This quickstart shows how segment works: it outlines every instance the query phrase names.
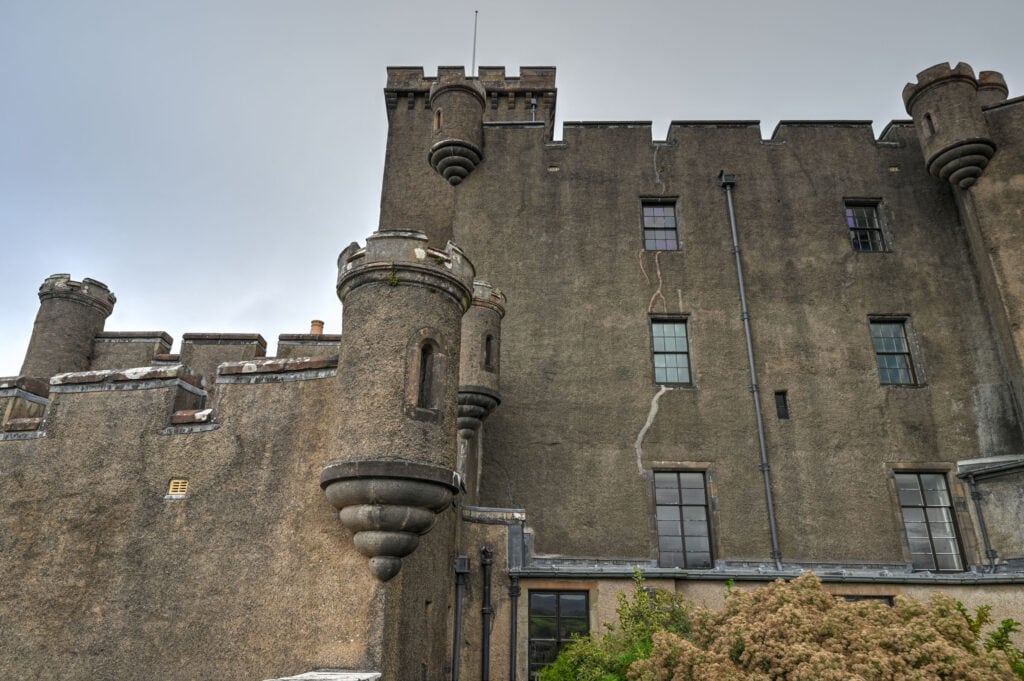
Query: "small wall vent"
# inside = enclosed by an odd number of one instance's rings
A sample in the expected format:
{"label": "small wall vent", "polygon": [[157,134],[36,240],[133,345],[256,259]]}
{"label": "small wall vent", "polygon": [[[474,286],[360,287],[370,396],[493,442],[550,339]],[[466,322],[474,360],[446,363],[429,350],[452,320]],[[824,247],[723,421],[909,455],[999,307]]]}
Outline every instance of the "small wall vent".
{"label": "small wall vent", "polygon": [[180,499],[186,497],[188,490],[188,480],[186,479],[175,478],[170,480],[165,498],[170,499]]}

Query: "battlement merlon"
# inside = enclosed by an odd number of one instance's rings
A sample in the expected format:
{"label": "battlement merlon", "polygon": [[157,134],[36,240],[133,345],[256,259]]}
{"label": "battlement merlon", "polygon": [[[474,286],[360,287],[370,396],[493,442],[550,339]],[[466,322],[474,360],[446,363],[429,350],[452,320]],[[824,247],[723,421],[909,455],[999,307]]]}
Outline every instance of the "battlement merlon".
{"label": "battlement merlon", "polygon": [[71,280],[69,273],[59,273],[48,276],[40,286],[38,294],[41,301],[54,298],[60,298],[95,307],[107,316],[111,314],[117,298],[104,283],[86,277],[80,282]]}
{"label": "battlement merlon", "polygon": [[1001,73],[996,71],[981,71],[978,75],[978,90],[979,100],[983,107],[999,104],[1006,101],[1009,95],[1009,90],[1005,79]]}

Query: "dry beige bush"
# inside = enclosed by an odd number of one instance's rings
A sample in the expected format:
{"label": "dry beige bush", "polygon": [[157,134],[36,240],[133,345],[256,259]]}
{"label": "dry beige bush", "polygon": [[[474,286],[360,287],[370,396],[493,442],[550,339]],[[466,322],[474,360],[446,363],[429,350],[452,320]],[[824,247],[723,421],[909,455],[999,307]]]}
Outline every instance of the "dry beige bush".
{"label": "dry beige bush", "polygon": [[698,609],[692,614],[692,632],[687,639],[668,632],[654,633],[651,658],[634,662],[628,673],[632,681],[1019,681],[1002,650],[985,650],[956,601],[936,593],[926,604],[897,596],[894,607],[875,601],[846,602],[824,591],[818,578],[808,572],[790,583],[779,581],[754,591],[730,591],[723,612]]}

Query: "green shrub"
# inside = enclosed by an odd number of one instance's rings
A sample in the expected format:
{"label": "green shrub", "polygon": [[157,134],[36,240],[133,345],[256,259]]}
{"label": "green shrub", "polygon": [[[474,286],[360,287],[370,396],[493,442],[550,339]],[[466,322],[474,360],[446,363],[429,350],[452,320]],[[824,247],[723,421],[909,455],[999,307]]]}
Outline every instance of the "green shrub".
{"label": "green shrub", "polygon": [[690,606],[678,593],[646,589],[639,571],[634,572],[634,588],[631,595],[620,593],[617,598],[618,625],[605,624],[606,631],[578,639],[563,649],[556,661],[540,672],[540,681],[625,681],[628,669],[634,661],[646,658],[651,654],[653,633],[660,631],[667,631],[682,636],[690,634]]}

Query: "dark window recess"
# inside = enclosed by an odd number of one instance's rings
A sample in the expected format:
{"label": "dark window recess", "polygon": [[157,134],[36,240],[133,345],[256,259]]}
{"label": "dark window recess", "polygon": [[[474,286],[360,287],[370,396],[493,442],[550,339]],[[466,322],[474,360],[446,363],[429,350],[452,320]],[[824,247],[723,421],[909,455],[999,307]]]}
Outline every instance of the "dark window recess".
{"label": "dark window recess", "polygon": [[895,477],[904,524],[910,549],[913,568],[919,570],[957,572],[964,570],[962,553],[945,475],[941,473],[896,473]]}
{"label": "dark window recess", "polygon": [[904,321],[875,321],[870,323],[873,346],[882,384],[903,385],[913,385],[917,383],[905,328]]}
{"label": "dark window recess", "polygon": [[666,320],[651,320],[651,327],[655,384],[691,384],[691,379],[686,320],[680,319]]}
{"label": "dark window recess", "polygon": [[433,387],[434,379],[434,349],[430,343],[424,343],[421,348],[420,355],[420,362],[419,385],[417,401],[417,407],[425,409],[434,409],[434,403]]}
{"label": "dark window recess", "polygon": [[704,472],[655,471],[655,495],[659,545],[659,565],[663,567],[675,567],[697,569],[712,568],[712,560],[708,506]]}
{"label": "dark window recess", "polygon": [[853,250],[859,252],[884,252],[886,248],[878,212],[878,204],[869,204],[847,203],[845,207],[845,214]]}
{"label": "dark window recess", "polygon": [[535,680],[540,669],[554,661],[562,647],[571,642],[573,638],[586,636],[589,632],[589,616],[588,593],[584,591],[529,591],[529,679]]}
{"label": "dark window recess", "polygon": [[485,339],[484,346],[484,368],[488,371],[494,371],[495,366],[496,348],[496,342],[493,335],[488,334]]}
{"label": "dark window recess", "polygon": [[894,597],[890,595],[851,595],[837,595],[836,597],[849,602],[874,601],[879,601],[890,607],[894,606]]}
{"label": "dark window recess", "polygon": [[678,235],[674,204],[668,203],[643,202],[642,210],[645,250],[678,250]]}
{"label": "dark window recess", "polygon": [[777,417],[780,419],[789,419],[790,417],[787,395],[787,391],[776,391],[774,394]]}

